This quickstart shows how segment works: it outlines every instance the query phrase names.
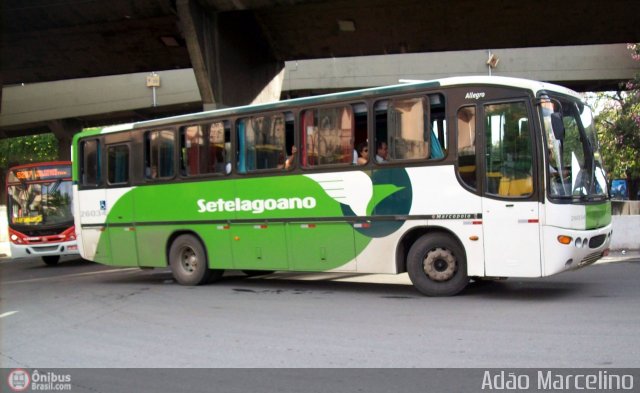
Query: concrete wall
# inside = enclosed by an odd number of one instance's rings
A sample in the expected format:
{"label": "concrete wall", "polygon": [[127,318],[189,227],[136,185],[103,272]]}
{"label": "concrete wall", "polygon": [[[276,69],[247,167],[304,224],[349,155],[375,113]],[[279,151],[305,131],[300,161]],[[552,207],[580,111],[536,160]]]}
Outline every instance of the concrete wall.
{"label": "concrete wall", "polygon": [[611,246],[610,246],[612,250],[640,250],[640,215],[621,215],[619,216],[613,216],[612,219],[613,232]]}
{"label": "concrete wall", "polygon": [[612,200],[612,213],[614,216],[619,215],[640,215],[640,201],[620,201]]}
{"label": "concrete wall", "polygon": [[612,201],[612,215],[613,234],[612,238],[611,249],[616,250],[640,250],[640,201]]}

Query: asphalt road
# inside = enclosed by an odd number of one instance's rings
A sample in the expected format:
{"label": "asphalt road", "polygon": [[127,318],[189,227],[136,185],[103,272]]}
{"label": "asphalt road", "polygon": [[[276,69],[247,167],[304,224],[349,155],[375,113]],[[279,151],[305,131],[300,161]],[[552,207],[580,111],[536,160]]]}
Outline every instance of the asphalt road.
{"label": "asphalt road", "polygon": [[249,279],[232,271],[220,283],[199,287],[184,287],[174,283],[168,270],[118,269],[77,260],[67,260],[54,267],[47,267],[38,260],[0,260],[0,367],[48,368],[71,367],[113,368],[194,367],[336,368],[341,367],[427,368],[452,367],[584,367],[603,368],[640,367],[640,259],[637,254],[627,258],[613,257],[607,262],[544,279],[511,279],[504,282],[473,284],[459,296],[447,298],[426,298],[413,289],[406,276],[277,274]]}

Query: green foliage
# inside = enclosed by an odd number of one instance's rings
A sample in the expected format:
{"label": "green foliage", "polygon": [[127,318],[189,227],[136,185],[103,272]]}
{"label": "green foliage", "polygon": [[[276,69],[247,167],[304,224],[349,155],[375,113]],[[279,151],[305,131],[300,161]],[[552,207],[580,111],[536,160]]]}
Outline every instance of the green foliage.
{"label": "green foliage", "polygon": [[10,165],[23,164],[34,162],[49,161],[58,159],[58,142],[53,134],[41,134],[39,135],[27,136],[14,138],[0,139],[0,169],[5,171]]}
{"label": "green foliage", "polygon": [[[634,79],[622,86],[627,91],[620,91],[612,93],[598,93],[598,104],[602,109],[596,118],[596,124],[599,135],[604,163],[611,179],[620,178],[628,180],[633,191],[632,196],[637,192],[637,187],[640,177],[640,74],[637,74]],[[640,44],[629,44],[628,46],[632,54],[633,59],[640,62]]]}

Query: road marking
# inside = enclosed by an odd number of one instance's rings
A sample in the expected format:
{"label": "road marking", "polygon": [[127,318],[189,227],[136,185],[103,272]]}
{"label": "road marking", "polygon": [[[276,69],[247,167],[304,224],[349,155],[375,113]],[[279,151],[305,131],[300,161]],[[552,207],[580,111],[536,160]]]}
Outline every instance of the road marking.
{"label": "road marking", "polygon": [[0,318],[2,318],[13,315],[19,312],[17,311],[10,311],[8,312],[7,312],[0,314]]}
{"label": "road marking", "polygon": [[46,281],[60,279],[74,278],[94,275],[115,273],[119,272],[123,272],[142,271],[137,267],[135,268],[130,268],[114,269],[95,272],[90,272],[73,274],[56,276],[47,277],[30,279],[4,282],[5,285],[10,284],[28,283]]}

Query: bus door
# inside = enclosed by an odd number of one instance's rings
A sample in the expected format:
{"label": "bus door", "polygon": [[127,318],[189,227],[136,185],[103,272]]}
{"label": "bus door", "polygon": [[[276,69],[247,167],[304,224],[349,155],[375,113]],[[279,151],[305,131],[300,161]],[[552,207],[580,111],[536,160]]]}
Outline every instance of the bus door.
{"label": "bus door", "polygon": [[493,103],[482,104],[480,122],[485,131],[477,141],[485,146],[478,151],[484,152],[482,185],[482,216],[484,239],[485,265],[485,275],[493,276],[537,277],[541,275],[541,263],[539,217],[539,204],[536,191],[536,181],[535,150],[530,109],[525,99]]}
{"label": "bus door", "polygon": [[79,142],[79,168],[78,193],[74,198],[75,209],[76,231],[80,232],[81,248],[81,254],[84,258],[104,264],[111,264],[109,238],[106,228],[107,212],[106,197],[106,191],[104,187],[104,176],[103,143],[101,138],[87,138]]}
{"label": "bus door", "polygon": [[107,226],[107,230],[111,247],[111,265],[126,266],[138,265],[136,236],[134,222],[134,202],[131,196],[130,167],[130,143],[123,142],[130,139],[129,133],[105,136],[106,158],[106,205],[109,212]]}

